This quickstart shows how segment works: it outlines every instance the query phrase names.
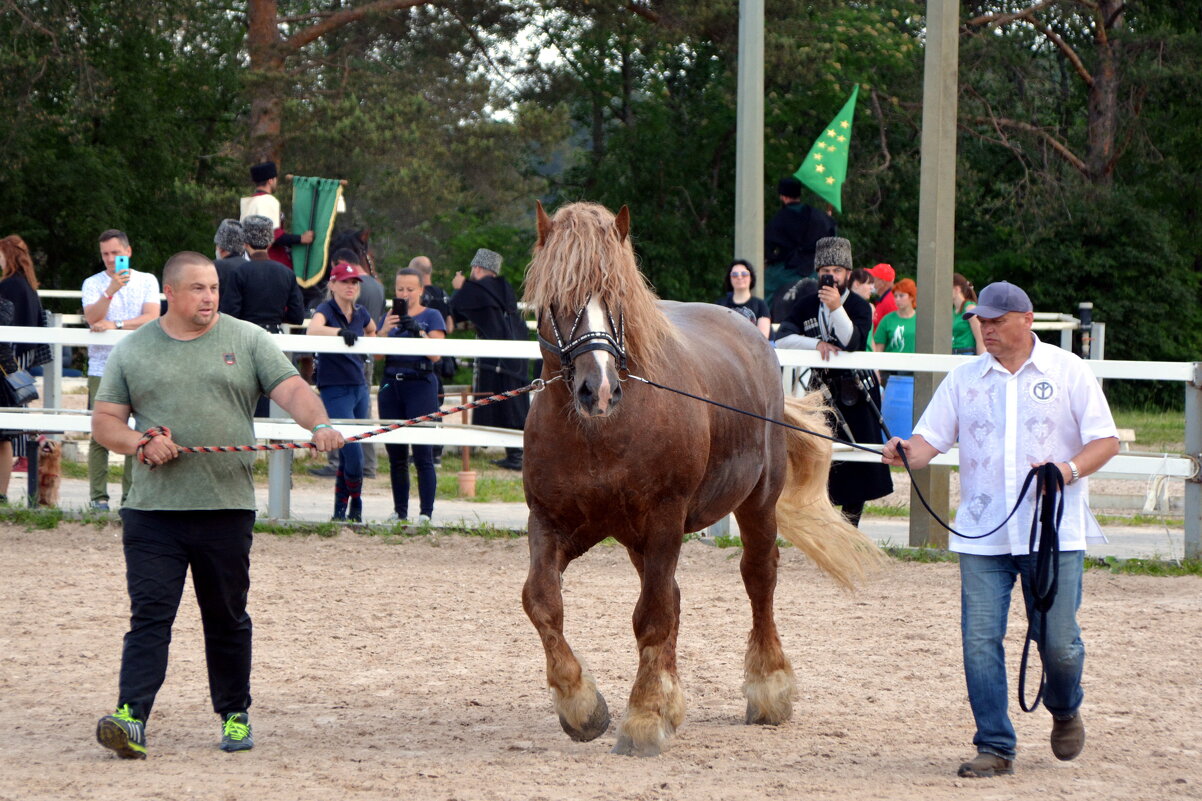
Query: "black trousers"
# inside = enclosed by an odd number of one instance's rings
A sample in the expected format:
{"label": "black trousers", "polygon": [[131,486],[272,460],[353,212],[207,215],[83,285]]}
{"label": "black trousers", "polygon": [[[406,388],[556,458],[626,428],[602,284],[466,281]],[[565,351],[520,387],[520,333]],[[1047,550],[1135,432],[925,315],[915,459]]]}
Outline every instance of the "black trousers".
{"label": "black trousers", "polygon": [[179,511],[145,511],[122,508],[123,540],[131,612],[129,633],[125,634],[119,682],[118,707],[128,704],[134,717],[146,721],[166,674],[171,633],[189,566],[202,620],[210,690],[214,711],[221,715],[248,710],[251,702],[250,687],[252,624],[246,609],[249,586],[249,562],[255,512],[247,510]]}

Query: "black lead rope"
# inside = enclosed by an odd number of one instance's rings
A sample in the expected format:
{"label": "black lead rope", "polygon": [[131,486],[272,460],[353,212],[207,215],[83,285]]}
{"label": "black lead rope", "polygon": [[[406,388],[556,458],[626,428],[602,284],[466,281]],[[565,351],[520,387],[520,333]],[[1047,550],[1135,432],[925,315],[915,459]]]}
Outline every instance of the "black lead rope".
{"label": "black lead rope", "polygon": [[[1052,607],[1058,587],[1059,563],[1059,528],[1063,513],[1063,475],[1053,462],[1029,470],[1013,507],[1003,521],[992,530],[978,535],[962,534],[942,520],[929,504],[916,483],[904,449],[899,448],[898,453],[921,503],[928,514],[948,532],[965,539],[981,539],[1001,530],[1015,514],[1034,483],[1035,498],[1028,553],[1036,553],[1036,565],[1031,588],[1032,600],[1020,669],[1019,700],[1023,711],[1030,712],[1038,708],[1043,696],[1047,669],[1041,664],[1040,682],[1035,700],[1028,706],[1025,699],[1025,684],[1031,640],[1036,639],[1041,656],[1046,642],[1046,613]],[[628,373],[626,377],[648,385],[779,426],[879,455],[882,451],[837,437],[810,430],[668,386]],[[1031,636],[1037,619],[1039,623],[1037,639]]]}
{"label": "black lead rope", "polygon": [[[1018,693],[1021,709],[1028,713],[1037,709],[1043,697],[1046,683],[1045,649],[1047,633],[1047,613],[1053,605],[1058,589],[1060,547],[1059,542],[1059,530],[1064,511],[1063,491],[1064,487],[1063,473],[1053,464],[1048,463],[1032,470],[1039,473],[1036,484],[1035,507],[1029,539],[1029,553],[1036,553],[1035,568],[1031,583],[1031,602],[1020,670]],[[1026,702],[1026,679],[1031,641],[1035,640],[1041,656],[1041,667],[1039,683],[1035,698],[1029,706]]]}

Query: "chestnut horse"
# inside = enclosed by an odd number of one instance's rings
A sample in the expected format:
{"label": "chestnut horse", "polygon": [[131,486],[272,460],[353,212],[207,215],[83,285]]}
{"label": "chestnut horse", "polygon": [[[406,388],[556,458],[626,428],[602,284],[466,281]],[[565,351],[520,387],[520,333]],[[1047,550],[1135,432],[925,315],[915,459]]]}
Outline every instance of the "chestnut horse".
{"label": "chestnut horse", "polygon": [[603,696],[564,638],[561,576],[569,563],[608,536],[625,546],[642,583],[632,620],[640,664],[613,752],[646,756],[659,754],[684,718],[685,705],[675,663],[680,601],[675,572],[685,533],[700,531],[733,511],[739,524],[743,547],[741,573],[751,604],[752,624],[745,660],[746,723],[778,724],[790,718],[795,687],[791,665],[783,652],[772,613],[778,561],[777,533],[796,545],[839,582],[847,586],[880,556],[874,545],[831,506],[826,490],[831,443],[640,383],[629,376],[640,376],[742,409],[813,430],[828,431],[821,404],[813,399],[785,399],[775,352],[757,329],[731,310],[715,305],[659,301],[637,268],[629,237],[629,212],[624,206],[617,216],[598,204],[576,203],[561,208],[551,220],[538,205],[538,239],[525,282],[525,300],[539,311],[539,337],[544,353],[543,380],[560,376],[535,398],[525,428],[524,486],[528,504],[530,564],[522,602],[545,648],[548,681],[563,730],[576,741],[590,741],[606,731],[611,720]]}

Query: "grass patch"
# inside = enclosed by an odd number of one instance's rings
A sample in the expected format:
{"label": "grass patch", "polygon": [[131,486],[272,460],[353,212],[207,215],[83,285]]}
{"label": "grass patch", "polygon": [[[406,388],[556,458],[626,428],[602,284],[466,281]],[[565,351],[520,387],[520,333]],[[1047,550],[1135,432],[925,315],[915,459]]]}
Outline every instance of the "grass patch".
{"label": "grass patch", "polygon": [[48,530],[56,528],[67,516],[65,512],[59,509],[41,508],[18,507],[0,507],[0,520],[11,525],[24,527],[27,531],[38,530]]}
{"label": "grass patch", "polygon": [[958,554],[945,549],[920,547],[898,546],[887,544],[881,546],[881,550],[894,560],[904,562],[929,563],[958,563],[959,559]]}
{"label": "grass patch", "polygon": [[254,532],[282,536],[301,536],[314,535],[325,538],[330,538],[340,534],[341,526],[332,522],[276,521],[257,519],[253,527]]}
{"label": "grass patch", "polygon": [[1185,416],[1183,411],[1156,409],[1111,409],[1117,427],[1134,429],[1136,440],[1132,446],[1133,450],[1149,452],[1169,452],[1178,453],[1184,451],[1185,429]]}
{"label": "grass patch", "polygon": [[1188,559],[1179,561],[1135,558],[1121,559],[1113,556],[1101,557],[1085,556],[1085,565],[1086,569],[1099,569],[1118,574],[1176,577],[1181,576],[1202,576],[1202,560]]}
{"label": "grass patch", "polygon": [[910,513],[908,506],[888,505],[877,506],[879,505],[866,504],[864,510],[864,517],[886,517],[891,518],[904,517],[908,517]]}

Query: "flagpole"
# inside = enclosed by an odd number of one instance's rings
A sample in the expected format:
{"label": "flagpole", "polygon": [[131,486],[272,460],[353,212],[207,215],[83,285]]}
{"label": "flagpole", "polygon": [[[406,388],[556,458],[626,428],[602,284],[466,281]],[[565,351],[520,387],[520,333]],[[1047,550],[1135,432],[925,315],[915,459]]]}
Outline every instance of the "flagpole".
{"label": "flagpole", "polygon": [[763,297],[766,280],[764,260],[764,68],[763,61],[764,39],[764,0],[740,0],[738,67],[735,224],[734,258],[746,259],[752,264],[758,278],[752,291],[756,297]]}

